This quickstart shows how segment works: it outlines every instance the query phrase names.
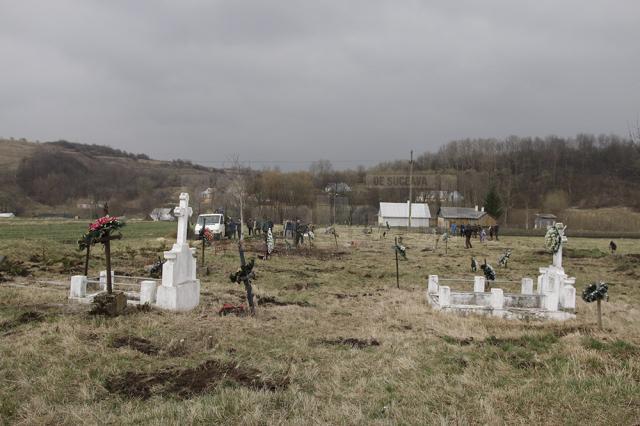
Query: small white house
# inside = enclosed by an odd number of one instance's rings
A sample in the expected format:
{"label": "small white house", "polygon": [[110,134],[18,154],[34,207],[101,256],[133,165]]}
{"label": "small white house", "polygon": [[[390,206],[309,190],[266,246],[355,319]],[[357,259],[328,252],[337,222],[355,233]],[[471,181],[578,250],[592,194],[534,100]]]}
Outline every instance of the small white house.
{"label": "small white house", "polygon": [[[409,209],[409,203],[398,203],[380,202],[380,210],[378,214],[378,224],[385,227],[387,224],[391,227],[408,227]],[[427,203],[411,203],[411,227],[428,227],[431,216],[428,205]]]}

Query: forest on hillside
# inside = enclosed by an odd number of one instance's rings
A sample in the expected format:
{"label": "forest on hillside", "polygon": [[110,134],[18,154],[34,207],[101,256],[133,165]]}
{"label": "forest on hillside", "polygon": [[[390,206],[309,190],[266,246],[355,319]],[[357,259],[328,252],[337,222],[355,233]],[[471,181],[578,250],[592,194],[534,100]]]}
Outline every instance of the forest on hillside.
{"label": "forest on hillside", "polygon": [[[488,139],[471,139],[449,142],[436,152],[426,152],[416,158],[414,170],[418,172],[453,173],[457,175],[458,190],[463,194],[468,204],[481,203],[491,185],[495,185],[506,208],[533,208],[559,211],[570,206],[585,208],[594,208],[618,206],[640,207],[640,145],[637,140],[611,135],[599,135],[578,134],[575,138],[563,138],[552,136],[544,138],[525,138],[513,136],[504,140]],[[378,165],[377,171],[407,169],[407,161],[397,161]]]}

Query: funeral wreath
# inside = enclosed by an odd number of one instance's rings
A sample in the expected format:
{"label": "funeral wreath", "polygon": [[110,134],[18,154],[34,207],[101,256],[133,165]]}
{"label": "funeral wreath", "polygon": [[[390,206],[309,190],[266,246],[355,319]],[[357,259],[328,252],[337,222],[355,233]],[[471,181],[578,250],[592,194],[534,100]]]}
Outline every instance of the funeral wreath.
{"label": "funeral wreath", "polygon": [[549,227],[545,236],[545,246],[547,250],[553,254],[557,253],[561,247],[562,239],[563,234],[562,229],[555,225]]}
{"label": "funeral wreath", "polygon": [[582,294],[582,298],[585,302],[589,303],[600,300],[608,300],[608,285],[602,281],[597,283],[593,283],[589,285],[584,289]]}

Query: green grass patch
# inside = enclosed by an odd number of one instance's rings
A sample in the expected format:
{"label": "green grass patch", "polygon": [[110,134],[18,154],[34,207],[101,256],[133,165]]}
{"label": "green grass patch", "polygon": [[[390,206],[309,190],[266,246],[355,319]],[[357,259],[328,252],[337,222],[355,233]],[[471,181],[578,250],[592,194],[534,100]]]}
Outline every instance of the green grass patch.
{"label": "green grass patch", "polygon": [[604,352],[618,359],[625,360],[640,354],[640,348],[634,344],[618,339],[611,342],[602,341],[586,335],[582,341],[583,346],[588,349]]}
{"label": "green grass patch", "polygon": [[[77,240],[87,229],[90,221],[76,220],[78,221],[43,221],[15,222],[8,224],[2,224],[0,227],[0,240],[40,240],[49,242],[53,241],[62,242],[66,244],[76,244]],[[175,222],[155,222],[131,221],[123,228],[122,233],[126,239],[134,239],[166,237],[175,232],[176,228]]]}
{"label": "green grass patch", "polygon": [[595,259],[604,257],[608,255],[606,252],[604,252],[597,248],[586,249],[576,248],[564,248],[563,255],[568,258],[595,258]]}

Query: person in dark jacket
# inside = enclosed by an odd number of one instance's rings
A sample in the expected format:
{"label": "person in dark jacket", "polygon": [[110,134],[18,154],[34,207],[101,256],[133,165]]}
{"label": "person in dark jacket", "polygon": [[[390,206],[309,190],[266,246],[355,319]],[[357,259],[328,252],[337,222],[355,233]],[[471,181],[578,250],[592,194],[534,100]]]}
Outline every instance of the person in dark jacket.
{"label": "person in dark jacket", "polygon": [[301,233],[302,230],[302,226],[299,219],[295,222],[293,231],[294,233],[294,242],[295,246],[298,246],[302,241],[303,243],[303,237]]}
{"label": "person in dark jacket", "polygon": [[235,239],[236,235],[236,223],[234,219],[232,217],[229,221],[229,232],[228,237],[231,239]]}
{"label": "person in dark jacket", "polygon": [[294,236],[294,224],[291,220],[287,220],[285,223],[285,228],[284,237],[287,238],[287,236],[295,237]]}
{"label": "person in dark jacket", "polygon": [[265,217],[263,220],[262,227],[262,232],[265,234],[267,234],[269,229],[272,229],[273,227],[273,222]]}
{"label": "person in dark jacket", "polygon": [[471,242],[471,238],[473,233],[473,231],[471,228],[467,227],[464,229],[465,243],[465,248],[470,249],[468,248],[472,248]]}

